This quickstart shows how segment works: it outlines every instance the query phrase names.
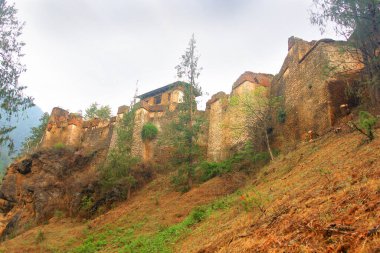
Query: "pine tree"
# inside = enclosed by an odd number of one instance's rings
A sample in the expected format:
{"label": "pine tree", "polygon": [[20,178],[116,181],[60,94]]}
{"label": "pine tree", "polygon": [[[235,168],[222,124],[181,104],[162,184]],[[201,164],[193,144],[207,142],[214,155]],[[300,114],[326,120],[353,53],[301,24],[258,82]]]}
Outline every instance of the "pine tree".
{"label": "pine tree", "polygon": [[200,153],[197,141],[198,140],[203,122],[202,118],[197,113],[197,105],[195,97],[201,94],[201,88],[199,85],[198,80],[201,70],[201,69],[198,65],[199,56],[196,49],[196,41],[193,34],[184,55],[182,55],[180,64],[175,67],[177,71],[177,76],[182,82],[182,86],[184,89],[184,98],[182,103],[178,105],[178,115],[171,123],[169,127],[172,133],[171,144],[175,149],[176,157],[178,165],[179,165],[178,174],[184,176],[186,183],[186,190],[190,189],[193,185],[194,171]]}

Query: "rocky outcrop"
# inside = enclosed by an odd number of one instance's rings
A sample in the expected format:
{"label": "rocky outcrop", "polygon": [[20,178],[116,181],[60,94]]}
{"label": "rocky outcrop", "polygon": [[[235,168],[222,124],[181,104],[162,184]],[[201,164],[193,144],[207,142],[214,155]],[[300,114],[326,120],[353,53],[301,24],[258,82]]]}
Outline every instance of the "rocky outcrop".
{"label": "rocky outcrop", "polygon": [[97,184],[98,178],[96,170],[96,164],[104,158],[105,152],[101,150],[92,153],[86,154],[65,148],[54,148],[52,149],[43,149],[11,165],[8,169],[7,173],[4,178],[0,190],[0,211],[3,215],[0,227],[1,231],[1,238],[5,238],[11,233],[22,231],[25,226],[33,224],[41,223],[49,219],[58,211],[63,213],[68,216],[73,216],[77,215],[81,208],[83,197],[88,195],[89,192],[94,192]]}
{"label": "rocky outcrop", "polygon": [[[117,120],[115,119],[111,120],[103,120],[96,118],[87,121],[83,120],[82,116],[78,114],[69,112],[60,108],[56,107],[52,110],[46,131],[40,147],[45,148],[50,148],[56,145],[61,145],[73,148],[80,149],[95,150],[101,148],[109,148],[112,137],[114,126]],[[128,111],[129,107],[123,106],[119,108],[120,118],[124,112]]]}

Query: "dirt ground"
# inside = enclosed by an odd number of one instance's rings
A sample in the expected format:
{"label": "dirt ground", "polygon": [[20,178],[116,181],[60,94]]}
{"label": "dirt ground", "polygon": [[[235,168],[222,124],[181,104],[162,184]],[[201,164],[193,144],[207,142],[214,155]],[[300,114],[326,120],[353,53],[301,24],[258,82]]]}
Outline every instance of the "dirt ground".
{"label": "dirt ground", "polygon": [[[337,134],[332,133],[312,142],[300,144],[299,148],[286,155],[281,155],[257,174],[248,178],[243,173],[235,173],[218,177],[196,187],[184,194],[175,191],[170,183],[171,174],[161,175],[132,196],[130,200],[119,204],[108,212],[92,220],[86,221],[78,221],[54,218],[49,224],[34,228],[10,240],[1,243],[0,248],[4,252],[66,252],[81,243],[89,231],[101,231],[107,228],[127,227],[140,221],[144,221],[139,233],[148,234],[158,230],[161,226],[168,226],[182,221],[193,208],[209,203],[233,193],[235,199],[229,207],[215,213],[199,224],[193,227],[191,232],[183,236],[173,246],[173,252],[328,252],[380,252],[380,137],[370,143],[363,143],[363,137],[357,133],[346,132]],[[45,238],[39,244],[36,239],[41,230]],[[118,252],[111,248],[104,248],[102,252]],[[380,129],[375,133],[380,136]]]}

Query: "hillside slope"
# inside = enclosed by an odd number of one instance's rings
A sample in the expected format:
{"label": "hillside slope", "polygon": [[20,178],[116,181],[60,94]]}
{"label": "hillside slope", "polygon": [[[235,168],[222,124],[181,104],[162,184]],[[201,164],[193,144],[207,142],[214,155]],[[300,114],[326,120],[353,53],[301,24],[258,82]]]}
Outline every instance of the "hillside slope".
{"label": "hillside slope", "polygon": [[[293,152],[279,157],[272,163],[248,178],[240,173],[236,173],[215,178],[183,194],[175,192],[170,184],[170,175],[161,175],[140,191],[135,193],[131,200],[117,206],[112,210],[93,220],[82,222],[55,217],[48,224],[35,228],[1,244],[0,249],[6,252],[207,252],[380,252],[380,138],[368,144],[363,142],[363,137],[356,133],[347,132],[338,134],[330,133],[311,143],[302,144]],[[375,133],[380,136],[380,130]]]}

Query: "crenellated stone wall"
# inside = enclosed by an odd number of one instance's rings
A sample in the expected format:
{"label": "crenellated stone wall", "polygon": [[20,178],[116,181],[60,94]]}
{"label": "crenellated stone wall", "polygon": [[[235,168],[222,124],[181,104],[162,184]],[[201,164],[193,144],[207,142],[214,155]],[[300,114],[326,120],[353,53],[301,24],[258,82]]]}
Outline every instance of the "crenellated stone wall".
{"label": "crenellated stone wall", "polygon": [[208,101],[206,106],[207,110],[209,126],[208,133],[208,138],[207,159],[213,161],[220,161],[225,159],[244,146],[248,139],[248,132],[242,127],[244,123],[244,116],[239,109],[230,105],[230,99],[235,96],[243,96],[244,94],[253,92],[257,87],[262,86],[269,89],[273,76],[269,74],[255,73],[247,71],[241,75],[233,85],[232,90],[230,95],[220,92],[212,96],[212,98]]}
{"label": "crenellated stone wall", "polygon": [[[340,105],[347,104],[354,106],[351,98],[346,95],[346,86],[354,84],[362,67],[355,52],[348,52],[346,43],[325,39],[318,41],[307,42],[297,38],[291,37],[288,44],[288,54],[279,73],[274,78],[271,89],[271,96],[279,96],[283,97],[283,101],[282,110],[286,113],[285,122],[281,123],[276,120],[274,120],[274,134],[273,139],[277,147],[284,149],[290,149],[303,139],[306,134],[310,131],[320,136],[330,130],[337,120],[342,116],[339,109]],[[273,115],[275,119],[277,115]]]}
{"label": "crenellated stone wall", "polygon": [[[353,52],[347,52],[347,43],[334,41],[329,39],[308,42],[291,36],[288,42],[288,54],[279,73],[274,77],[269,74],[246,72],[241,75],[233,85],[231,93],[218,92],[207,103],[205,112],[200,112],[206,117],[208,129],[199,141],[209,161],[220,161],[229,157],[247,142],[248,134],[245,130],[236,128],[242,125],[245,117],[238,108],[230,105],[231,98],[235,96],[242,96],[253,91],[259,86],[266,87],[272,97],[277,96],[283,97],[281,110],[285,115],[285,122],[278,122],[278,114],[272,116],[271,140],[276,148],[284,150],[294,147],[310,131],[318,135],[326,133],[346,115],[342,113],[340,106],[346,104],[350,107],[355,106],[355,98],[346,95],[346,87],[354,85],[363,66],[358,60],[358,55]],[[58,143],[74,147],[90,149],[113,146],[117,137],[113,129],[124,113],[130,111],[128,106],[119,107],[118,115],[109,121],[101,121],[97,119],[85,122],[80,115],[70,113],[59,108],[54,107],[41,147],[51,147]],[[165,105],[153,103],[153,96],[144,98],[140,104],[140,108],[136,110],[135,115],[132,149],[132,154],[140,158],[144,161],[155,160],[159,161],[170,155],[170,147],[161,147],[157,141],[144,142],[141,137],[141,130],[145,123],[152,122],[162,133],[162,127],[175,117],[175,108],[167,105],[173,102],[180,102],[181,87],[171,89],[167,90],[160,96]]]}
{"label": "crenellated stone wall", "polygon": [[115,120],[105,120],[95,119],[87,121],[84,121],[81,115],[69,112],[60,108],[56,107],[52,110],[50,117],[43,139],[39,147],[46,148],[53,147],[58,144],[62,144],[65,146],[79,149],[81,148],[91,150],[102,148],[108,148],[112,137]]}

